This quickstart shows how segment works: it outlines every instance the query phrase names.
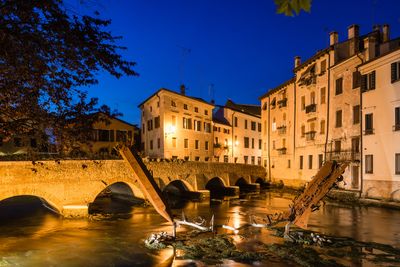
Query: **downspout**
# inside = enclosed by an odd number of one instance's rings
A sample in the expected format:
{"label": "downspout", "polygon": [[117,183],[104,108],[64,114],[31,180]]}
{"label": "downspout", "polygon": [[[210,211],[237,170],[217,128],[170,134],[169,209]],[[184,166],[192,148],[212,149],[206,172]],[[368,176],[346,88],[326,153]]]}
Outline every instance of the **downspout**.
{"label": "downspout", "polygon": [[[360,128],[360,186],[359,197],[361,198],[363,190],[363,134],[362,125],[363,121],[362,110],[363,105],[362,104],[362,96],[361,83],[360,85]],[[362,60],[364,59],[359,56],[360,53],[356,53],[357,57],[359,58],[361,62],[360,65],[365,61]],[[359,65],[357,67],[356,65],[356,70],[358,73]]]}
{"label": "downspout", "polygon": [[232,114],[232,121],[231,119],[232,123],[232,162],[235,163],[234,158],[234,147],[236,144],[236,142],[234,140],[234,130],[235,126],[234,115],[236,113],[235,110]]}
{"label": "downspout", "polygon": [[327,96],[327,106],[326,125],[326,138],[324,148],[324,160],[326,163],[327,157],[327,146],[329,138],[329,132],[330,126],[329,128],[330,119],[330,115],[329,117],[330,111],[330,73],[331,65],[330,60],[331,62],[331,56],[329,52],[328,55],[328,74],[327,72],[328,77]]}
{"label": "downspout", "polygon": [[268,178],[270,183],[271,181],[271,160],[270,152],[271,154],[270,147],[270,96],[268,96],[268,121],[267,125],[268,125],[267,129],[268,129],[267,133],[268,139],[268,172]]}

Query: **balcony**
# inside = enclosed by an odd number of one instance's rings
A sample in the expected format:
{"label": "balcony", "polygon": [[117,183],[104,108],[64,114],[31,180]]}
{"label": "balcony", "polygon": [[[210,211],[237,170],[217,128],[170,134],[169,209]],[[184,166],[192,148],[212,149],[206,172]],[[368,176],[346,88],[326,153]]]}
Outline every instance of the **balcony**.
{"label": "balcony", "polygon": [[356,150],[347,150],[337,151],[333,150],[335,151],[328,151],[327,154],[327,159],[330,160],[334,160],[340,162],[347,161],[356,162],[360,162],[360,152]]}
{"label": "balcony", "polygon": [[305,107],[305,112],[308,113],[316,112],[316,104],[311,104]]}
{"label": "balcony", "polygon": [[400,131],[400,124],[396,124],[394,125],[393,126],[393,131]]}
{"label": "balcony", "polygon": [[275,149],[278,151],[278,155],[285,155],[287,150],[287,148],[286,147],[282,147],[282,148]]}
{"label": "balcony", "polygon": [[279,100],[277,103],[279,107],[280,108],[288,106],[287,105],[287,98],[282,98],[284,99]]}
{"label": "balcony", "polygon": [[316,132],[317,131],[310,131],[305,133],[306,141],[310,141],[315,140]]}
{"label": "balcony", "polygon": [[365,129],[364,131],[364,135],[370,135],[374,134],[374,129]]}
{"label": "balcony", "polygon": [[278,133],[279,134],[281,135],[286,134],[286,126],[284,125],[277,127]]}

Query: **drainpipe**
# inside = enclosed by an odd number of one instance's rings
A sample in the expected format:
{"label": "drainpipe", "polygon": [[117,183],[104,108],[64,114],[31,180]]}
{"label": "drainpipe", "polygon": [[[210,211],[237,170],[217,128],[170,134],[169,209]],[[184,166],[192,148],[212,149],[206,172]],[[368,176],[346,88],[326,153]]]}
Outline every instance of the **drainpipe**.
{"label": "drainpipe", "polygon": [[236,113],[235,110],[232,114],[232,121],[231,119],[232,125],[232,142],[231,140],[232,144],[232,162],[235,163],[234,158],[234,147],[236,144],[234,141],[234,130],[235,126],[234,115]]}
{"label": "drainpipe", "polygon": [[331,65],[330,61],[331,57],[330,53],[328,53],[328,74],[327,72],[328,77],[327,96],[327,106],[326,125],[326,138],[324,148],[324,160],[326,163],[327,157],[327,147],[329,136],[329,131],[330,127],[329,124],[330,118],[329,120],[330,108],[330,71]]}
{"label": "drainpipe", "polygon": [[[362,131],[363,133],[362,125],[363,121],[362,110],[363,105],[362,104],[362,98],[361,83],[360,85],[360,173],[360,184],[359,197],[361,198],[363,190],[363,136]],[[356,56],[360,59],[360,66],[364,61],[363,62],[363,58],[360,57],[360,53],[355,54],[358,55]],[[359,68],[359,65],[355,67],[357,72]]]}
{"label": "drainpipe", "polygon": [[271,154],[270,147],[270,96],[268,96],[268,121],[267,125],[268,125],[267,129],[268,129],[267,133],[268,137],[268,150],[267,148],[268,154],[268,176],[270,183],[271,181],[271,160],[270,152]]}

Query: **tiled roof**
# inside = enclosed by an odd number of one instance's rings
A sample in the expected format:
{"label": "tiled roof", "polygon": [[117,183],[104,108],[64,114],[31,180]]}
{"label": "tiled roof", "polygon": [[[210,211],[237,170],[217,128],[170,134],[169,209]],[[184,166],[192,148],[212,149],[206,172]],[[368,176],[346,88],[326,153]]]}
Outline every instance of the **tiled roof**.
{"label": "tiled roof", "polygon": [[226,103],[225,106],[226,107],[236,111],[241,111],[239,112],[245,113],[249,115],[260,117],[261,115],[261,108],[259,105],[241,104],[237,104],[233,102],[233,101],[229,99]]}

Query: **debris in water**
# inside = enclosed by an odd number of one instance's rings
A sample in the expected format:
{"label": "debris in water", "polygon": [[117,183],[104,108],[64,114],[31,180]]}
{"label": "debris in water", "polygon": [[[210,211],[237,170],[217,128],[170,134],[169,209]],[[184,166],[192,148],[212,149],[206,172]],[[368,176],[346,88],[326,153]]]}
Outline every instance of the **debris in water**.
{"label": "debris in water", "polygon": [[174,237],[170,235],[169,235],[165,232],[159,232],[161,233],[151,234],[149,238],[147,238],[144,242],[146,247],[150,249],[161,249],[165,248],[170,245],[171,245],[174,240]]}

